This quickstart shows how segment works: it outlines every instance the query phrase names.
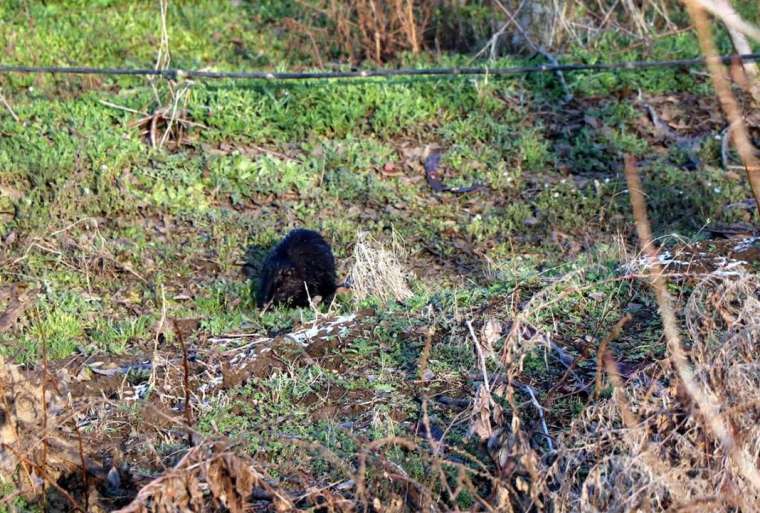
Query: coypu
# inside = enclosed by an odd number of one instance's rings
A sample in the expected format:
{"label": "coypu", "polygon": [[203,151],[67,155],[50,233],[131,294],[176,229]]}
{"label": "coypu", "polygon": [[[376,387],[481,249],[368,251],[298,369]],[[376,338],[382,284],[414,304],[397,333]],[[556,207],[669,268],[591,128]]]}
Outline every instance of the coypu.
{"label": "coypu", "polygon": [[262,308],[272,304],[284,304],[290,306],[300,307],[309,305],[309,297],[314,301],[317,296],[321,297],[322,303],[330,304],[337,290],[336,279],[335,260],[329,245],[319,233],[305,229],[294,229],[270,251],[263,263],[259,278],[259,284],[255,295],[258,308]]}

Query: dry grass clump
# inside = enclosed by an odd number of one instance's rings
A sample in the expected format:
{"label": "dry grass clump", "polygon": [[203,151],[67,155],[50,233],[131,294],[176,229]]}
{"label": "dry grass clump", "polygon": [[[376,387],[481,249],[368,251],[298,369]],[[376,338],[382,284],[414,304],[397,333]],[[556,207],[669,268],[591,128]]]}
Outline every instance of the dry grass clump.
{"label": "dry grass clump", "polygon": [[399,241],[394,237],[388,249],[369,234],[361,232],[357,236],[357,241],[354,248],[353,258],[354,262],[350,274],[351,285],[354,298],[359,301],[373,296],[384,303],[394,300],[403,301],[414,295],[407,284],[407,273],[399,257],[403,252]]}
{"label": "dry grass clump", "polygon": [[[550,493],[557,512],[623,512],[695,511],[704,508],[717,512],[760,511],[760,495],[720,441],[716,439],[697,404],[692,401],[669,361],[665,359],[635,374],[623,389],[617,388],[614,397],[591,406],[571,426],[569,432],[559,439],[558,458],[550,469],[548,482],[556,483],[557,489]],[[700,283],[688,301],[685,314],[691,340],[690,357],[696,381],[721,405],[721,414],[730,426],[734,449],[756,462],[760,451],[760,353],[756,350],[760,332],[760,281],[756,275],[742,274],[737,278],[714,274]]]}
{"label": "dry grass clump", "polygon": [[397,59],[403,51],[417,55],[424,50],[487,53],[492,57],[517,50],[534,52],[537,46],[549,50],[558,50],[571,44],[592,45],[610,31],[621,31],[646,43],[659,34],[684,30],[672,20],[679,18],[680,5],[668,0],[642,2],[606,0],[573,0],[565,2],[529,2],[510,0],[298,0],[298,10],[284,22],[293,50],[312,53],[314,64],[323,67],[331,58],[346,59],[354,64],[368,61],[383,63]]}

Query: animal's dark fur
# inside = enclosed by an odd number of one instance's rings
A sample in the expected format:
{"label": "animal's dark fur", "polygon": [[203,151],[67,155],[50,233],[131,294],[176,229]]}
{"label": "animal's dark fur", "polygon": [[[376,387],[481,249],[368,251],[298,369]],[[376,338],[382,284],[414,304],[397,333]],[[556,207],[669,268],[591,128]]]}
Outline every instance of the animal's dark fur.
{"label": "animal's dark fur", "polygon": [[309,306],[308,297],[321,296],[323,303],[331,303],[336,291],[336,280],[335,261],[330,246],[318,232],[304,229],[294,229],[270,251],[263,264],[259,279],[259,284],[256,294],[257,304],[260,308],[268,304],[286,304],[292,306]]}

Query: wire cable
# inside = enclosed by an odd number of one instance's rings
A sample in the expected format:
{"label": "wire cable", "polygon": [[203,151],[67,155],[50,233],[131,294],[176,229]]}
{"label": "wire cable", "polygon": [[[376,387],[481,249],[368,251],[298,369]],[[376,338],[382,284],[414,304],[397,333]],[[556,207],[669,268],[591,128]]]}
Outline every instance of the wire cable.
{"label": "wire cable", "polygon": [[[583,63],[531,66],[499,67],[491,68],[486,66],[478,67],[372,69],[360,70],[301,72],[231,71],[218,71],[136,68],[106,68],[75,66],[71,67],[45,66],[0,65],[0,74],[20,73],[27,74],[113,75],[158,76],[172,80],[191,79],[239,79],[276,81],[281,80],[311,80],[380,77],[417,76],[465,76],[490,75],[501,76],[552,72],[603,71],[666,68],[687,68],[705,66],[707,61],[703,58],[645,61],[627,61],[612,63]],[[723,64],[734,62],[760,62],[760,53],[739,55],[726,55],[716,58]]]}

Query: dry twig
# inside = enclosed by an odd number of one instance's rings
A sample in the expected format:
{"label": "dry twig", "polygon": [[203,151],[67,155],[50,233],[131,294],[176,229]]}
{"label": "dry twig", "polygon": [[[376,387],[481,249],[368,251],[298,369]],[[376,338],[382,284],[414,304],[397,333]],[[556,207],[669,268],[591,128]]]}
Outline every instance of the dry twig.
{"label": "dry twig", "polygon": [[[760,161],[755,155],[755,150],[743,119],[743,115],[729,83],[725,66],[720,62],[708,19],[702,7],[707,3],[716,8],[714,14],[721,15],[723,20],[733,19],[728,13],[724,13],[707,0],[685,0],[689,14],[695,25],[703,53],[717,94],[724,112],[730,123],[730,130],[734,143],[743,162],[756,203],[760,215]],[[760,36],[760,30],[756,35]]]}
{"label": "dry twig", "polygon": [[20,119],[14,111],[10,104],[2,93],[0,91],[0,101],[5,107],[8,111],[9,113],[17,123],[20,122]]}

